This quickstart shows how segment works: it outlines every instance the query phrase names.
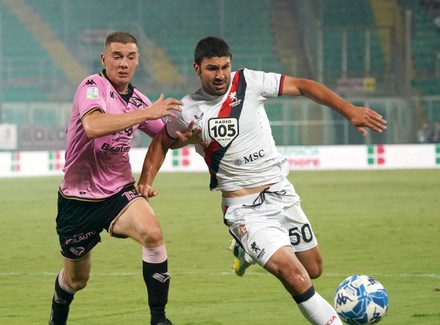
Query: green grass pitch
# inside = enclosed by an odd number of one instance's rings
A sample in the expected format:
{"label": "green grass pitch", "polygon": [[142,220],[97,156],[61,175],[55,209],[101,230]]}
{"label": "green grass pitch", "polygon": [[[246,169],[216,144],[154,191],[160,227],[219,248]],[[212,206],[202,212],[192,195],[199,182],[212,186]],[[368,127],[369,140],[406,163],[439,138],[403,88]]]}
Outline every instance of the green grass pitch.
{"label": "green grass pitch", "polygon": [[[440,324],[440,170],[312,171],[291,172],[290,177],[302,199],[302,206],[312,223],[319,241],[324,260],[324,274],[314,283],[318,292],[331,303],[336,286],[347,276],[361,273],[375,277],[387,288],[390,304],[388,315],[380,324]],[[151,202],[162,225],[169,256],[169,267],[172,278],[167,314],[176,325],[283,324],[307,324],[291,298],[278,281],[257,266],[251,267],[242,279],[231,272],[232,254],[227,250],[229,234],[222,222],[219,193],[208,191],[208,175],[204,173],[161,173],[155,184],[160,193]],[[48,319],[54,279],[62,264],[55,231],[56,197],[60,177],[0,179],[1,223],[0,250],[0,325],[46,324]],[[104,232],[102,242],[93,251],[92,275],[87,288],[77,294],[71,308],[70,325],[135,324],[147,324],[149,320],[145,289],[141,274],[141,247],[129,239],[113,239]]]}

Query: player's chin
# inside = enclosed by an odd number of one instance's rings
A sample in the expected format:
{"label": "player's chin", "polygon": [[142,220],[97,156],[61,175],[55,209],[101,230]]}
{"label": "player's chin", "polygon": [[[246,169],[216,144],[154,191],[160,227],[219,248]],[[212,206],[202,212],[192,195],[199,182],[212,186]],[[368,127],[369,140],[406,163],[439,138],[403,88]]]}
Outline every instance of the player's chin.
{"label": "player's chin", "polygon": [[119,75],[118,78],[119,83],[124,84],[126,84],[130,82],[130,77],[127,75]]}
{"label": "player's chin", "polygon": [[212,88],[212,92],[214,95],[221,96],[225,94],[227,90],[227,87],[225,86],[215,86],[213,87]]}

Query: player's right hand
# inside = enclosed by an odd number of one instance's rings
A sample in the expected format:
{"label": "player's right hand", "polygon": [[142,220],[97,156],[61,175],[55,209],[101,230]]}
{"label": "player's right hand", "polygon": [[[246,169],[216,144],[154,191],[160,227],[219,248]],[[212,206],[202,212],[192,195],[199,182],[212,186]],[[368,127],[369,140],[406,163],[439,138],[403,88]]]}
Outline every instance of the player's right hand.
{"label": "player's right hand", "polygon": [[175,98],[170,98],[164,99],[164,95],[162,93],[159,98],[150,106],[147,109],[148,115],[148,119],[157,119],[162,118],[167,116],[170,117],[176,117],[173,111],[181,112],[183,103]]}

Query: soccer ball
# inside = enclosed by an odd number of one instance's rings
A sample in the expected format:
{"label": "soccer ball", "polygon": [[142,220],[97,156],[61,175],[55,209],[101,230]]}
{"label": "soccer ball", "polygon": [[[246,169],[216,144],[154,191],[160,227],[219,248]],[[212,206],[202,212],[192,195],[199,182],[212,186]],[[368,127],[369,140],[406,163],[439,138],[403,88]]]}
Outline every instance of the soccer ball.
{"label": "soccer ball", "polygon": [[372,277],[364,275],[353,275],[342,281],[336,290],[334,297],[334,306],[340,318],[345,322],[349,324],[370,324],[379,322],[386,314],[388,307],[388,296],[386,291],[382,284]]}

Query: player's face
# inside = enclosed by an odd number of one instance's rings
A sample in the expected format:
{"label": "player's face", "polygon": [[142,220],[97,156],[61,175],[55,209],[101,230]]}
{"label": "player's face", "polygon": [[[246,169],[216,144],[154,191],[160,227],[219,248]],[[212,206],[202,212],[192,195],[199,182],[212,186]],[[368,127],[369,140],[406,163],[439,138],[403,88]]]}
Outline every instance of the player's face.
{"label": "player's face", "polygon": [[138,64],[138,59],[139,55],[137,46],[133,43],[123,44],[114,42],[104,48],[104,51],[101,55],[101,61],[108,77],[112,81],[119,92],[126,92],[129,84],[132,78]]}
{"label": "player's face", "polygon": [[199,77],[201,81],[202,87],[207,93],[211,95],[218,96],[224,95],[227,91],[230,83],[231,67],[231,57],[213,57],[211,58],[206,58],[201,61],[200,65],[194,63],[194,68],[196,73]]}

